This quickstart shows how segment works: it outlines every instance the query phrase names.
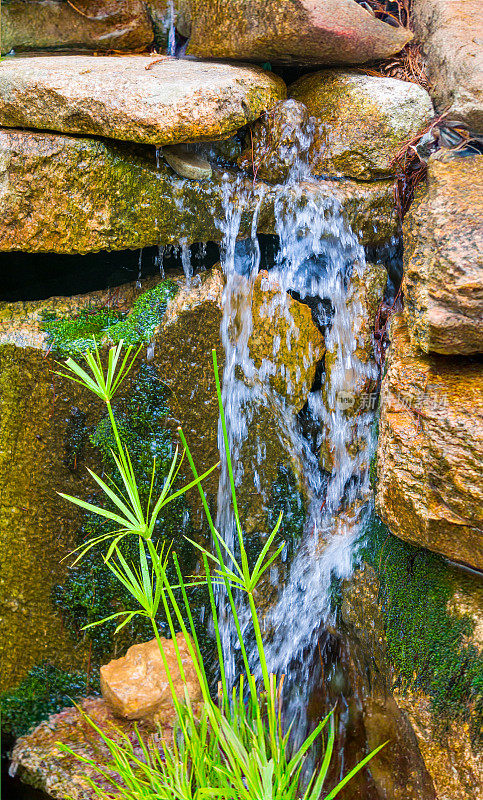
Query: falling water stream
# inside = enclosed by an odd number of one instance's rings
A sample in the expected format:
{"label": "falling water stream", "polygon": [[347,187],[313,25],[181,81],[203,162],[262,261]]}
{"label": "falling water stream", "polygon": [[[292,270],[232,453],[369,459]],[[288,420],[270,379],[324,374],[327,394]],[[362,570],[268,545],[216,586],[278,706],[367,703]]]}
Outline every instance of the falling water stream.
{"label": "falling water stream", "polygon": [[[318,431],[318,447],[325,437],[334,465],[331,475],[321,469],[318,455],[304,434],[300,420],[286,401],[271,390],[269,378],[275,371],[275,355],[280,344],[274,336],[274,362],[265,359],[257,370],[248,348],[253,321],[251,303],[254,283],[260,268],[260,251],[256,234],[262,188],[253,189],[259,201],[253,219],[251,239],[238,241],[242,211],[248,198],[240,180],[225,177],[224,218],[218,223],[223,233],[222,264],[226,278],[221,331],[226,357],[223,379],[223,398],[236,484],[251,470],[255,487],[259,487],[265,454],[263,441],[259,443],[257,465],[242,463],[241,450],[252,420],[263,407],[275,414],[291,453],[300,464],[307,497],[307,512],[303,538],[281,585],[277,585],[276,600],[263,617],[267,636],[266,653],[270,671],[285,676],[288,698],[288,717],[302,734],[305,729],[307,701],[311,691],[309,665],[322,626],[330,617],[330,586],[334,577],[343,578],[351,573],[354,542],[360,535],[370,505],[369,464],[372,414],[370,410],[356,415],[349,413],[359,387],[375,368],[361,363],[356,354],[358,334],[362,321],[362,306],[351,294],[351,277],[357,272],[363,280],[366,264],[363,249],[343,217],[338,200],[306,191],[307,170],[303,156],[305,150],[302,131],[294,151],[293,167],[286,183],[280,186],[275,208],[276,225],[279,244],[273,266],[264,280],[278,295],[269,302],[287,317],[289,347],[296,347],[297,332],[288,308],[289,292],[301,300],[320,298],[317,323],[325,329],[327,354],[332,365],[324,387],[309,394],[308,409]],[[228,610],[224,593],[220,588],[218,600],[227,677],[232,684],[236,678],[237,638],[233,620]],[[235,530],[226,463],[223,459],[219,488],[217,523],[231,549],[235,547]],[[248,613],[241,596],[238,600],[240,614],[248,626]],[[260,671],[255,647],[251,655],[254,672]],[[219,447],[223,454],[222,430],[219,426]],[[275,569],[273,579],[276,585],[280,576]]]}

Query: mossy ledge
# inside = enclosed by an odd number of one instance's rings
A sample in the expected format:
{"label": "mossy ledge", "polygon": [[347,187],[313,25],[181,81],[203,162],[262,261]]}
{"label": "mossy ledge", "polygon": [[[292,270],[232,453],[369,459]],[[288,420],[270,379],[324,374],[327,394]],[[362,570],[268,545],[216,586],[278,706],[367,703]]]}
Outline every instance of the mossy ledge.
{"label": "mossy ledge", "polygon": [[44,315],[41,327],[49,335],[49,348],[64,355],[74,356],[93,349],[96,344],[117,344],[121,339],[128,345],[133,345],[150,340],[156,327],[160,324],[168,303],[178,291],[178,287],[172,280],[164,280],[153,288],[141,294],[135,301],[129,313],[108,309],[93,310],[83,309],[75,317],[60,318],[50,312]]}
{"label": "mossy ledge", "polygon": [[430,696],[436,724],[442,736],[451,720],[469,722],[474,747],[483,748],[483,654],[470,640],[476,624],[468,614],[454,615],[449,609],[458,584],[465,581],[465,577],[453,571],[443,557],[404,542],[394,536],[378,517],[374,517],[362,553],[363,557],[377,572],[380,583],[380,600],[385,619],[385,625],[389,656],[398,673],[397,682],[403,690],[407,688],[419,689]]}

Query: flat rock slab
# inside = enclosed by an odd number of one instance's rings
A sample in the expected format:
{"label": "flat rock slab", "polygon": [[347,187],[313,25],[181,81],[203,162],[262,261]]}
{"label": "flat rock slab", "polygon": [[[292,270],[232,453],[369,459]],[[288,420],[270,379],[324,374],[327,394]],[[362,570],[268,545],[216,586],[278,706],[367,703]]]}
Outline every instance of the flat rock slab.
{"label": "flat rock slab", "polygon": [[85,134],[156,145],[216,140],[228,136],[253,120],[286,96],[286,87],[281,79],[257,67],[206,63],[162,57],[136,55],[123,57],[67,56],[25,57],[4,60],[0,72],[0,124],[6,127],[33,128],[75,134]]}
{"label": "flat rock slab", "polygon": [[413,0],[411,11],[414,28],[424,54],[427,66],[431,94],[438,113],[448,110],[447,120],[455,119],[466,122],[474,132],[483,133],[483,26],[480,0],[466,0],[459,2],[452,0]]}
{"label": "flat rock slab", "polygon": [[355,181],[315,181],[287,188],[258,183],[254,189],[252,179],[214,169],[211,180],[193,181],[178,177],[161,157],[158,167],[153,148],[117,142],[40,133],[0,130],[0,251],[79,253],[185,243],[221,241],[223,232],[220,221],[226,217],[225,204],[228,191],[233,198],[234,207],[241,205],[240,237],[250,236],[254,212],[259,203],[258,192],[263,194],[257,225],[260,233],[277,233],[273,207],[280,204],[283,191],[287,203],[320,203],[321,215],[332,197],[340,202],[352,227],[364,244],[378,244],[389,240],[397,231],[392,181],[359,182]]}
{"label": "flat rock slab", "polygon": [[400,51],[412,37],[410,30],[392,26],[378,19],[354,0],[187,0],[191,18],[190,36],[187,53],[200,57],[247,60],[266,62],[296,64],[354,64],[386,57]]}
{"label": "flat rock slab", "polygon": [[404,222],[405,266],[404,292],[406,320],[413,343],[424,351],[445,354],[483,353],[483,232],[482,228],[483,208],[483,155],[463,157],[440,151],[429,160],[427,191],[414,203]]}
{"label": "flat rock slab", "polygon": [[481,364],[473,359],[454,358],[426,355],[411,344],[403,315],[396,315],[391,322],[391,345],[382,389],[377,458],[377,484],[376,507],[381,517],[395,535],[406,541],[442,554],[455,561],[465,563],[479,570],[483,569],[483,488],[481,480],[481,465],[483,458],[483,385]]}

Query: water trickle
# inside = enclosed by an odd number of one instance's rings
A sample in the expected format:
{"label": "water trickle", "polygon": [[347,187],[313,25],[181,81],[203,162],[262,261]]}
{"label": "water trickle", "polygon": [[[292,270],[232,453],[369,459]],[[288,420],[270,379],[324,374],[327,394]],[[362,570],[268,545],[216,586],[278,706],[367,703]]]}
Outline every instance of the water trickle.
{"label": "water trickle", "polygon": [[168,36],[167,49],[167,54],[170,56],[176,56],[176,41],[175,18],[175,9],[173,0],[169,0],[168,5],[168,13],[166,27],[167,32]]}
{"label": "water trickle", "polygon": [[[310,692],[307,655],[314,652],[322,625],[330,617],[330,590],[333,577],[343,578],[351,573],[354,541],[359,537],[370,503],[369,476],[371,412],[350,414],[351,399],[373,368],[361,363],[356,354],[357,339],[362,320],[362,306],[350,289],[353,273],[363,276],[366,265],[363,249],[342,215],[340,206],[335,197],[315,195],[307,183],[309,176],[305,158],[296,156],[308,149],[302,133],[294,150],[293,167],[286,183],[278,187],[275,214],[279,247],[267,280],[278,292],[272,303],[287,319],[287,347],[296,347],[297,332],[289,311],[289,291],[304,301],[312,297],[325,301],[320,307],[318,323],[326,328],[326,349],[331,362],[330,383],[309,395],[308,410],[321,438],[327,438],[334,465],[330,476],[321,469],[319,460],[290,404],[271,390],[269,379],[276,369],[275,357],[281,342],[274,336],[274,360],[264,359],[257,370],[248,347],[253,325],[252,298],[254,283],[260,267],[260,251],[256,234],[262,190],[254,186],[259,202],[253,221],[251,239],[237,242],[242,213],[247,204],[247,190],[238,179],[226,181],[224,189],[224,219],[218,222],[223,233],[222,264],[226,276],[221,333],[226,358],[223,379],[223,399],[236,485],[250,477],[259,490],[265,453],[261,442],[255,464],[241,464],[241,449],[254,417],[262,407],[275,414],[291,454],[301,464],[308,508],[303,539],[281,585],[279,569],[271,577],[278,597],[264,615],[269,670],[286,676],[288,692],[288,718],[295,718],[302,732],[308,696]],[[228,682],[233,683],[236,677],[237,636],[222,588],[217,598]],[[227,468],[222,455],[222,470],[219,484],[217,526],[231,548],[235,546],[235,531]],[[241,596],[237,601],[242,620],[248,618]],[[251,660],[255,673],[259,670],[254,647]],[[219,428],[219,447],[223,455],[222,432]]]}
{"label": "water trickle", "polygon": [[185,240],[181,240],[181,257],[182,265],[186,280],[186,286],[190,287],[193,274],[193,268],[191,258],[191,251],[189,246]]}

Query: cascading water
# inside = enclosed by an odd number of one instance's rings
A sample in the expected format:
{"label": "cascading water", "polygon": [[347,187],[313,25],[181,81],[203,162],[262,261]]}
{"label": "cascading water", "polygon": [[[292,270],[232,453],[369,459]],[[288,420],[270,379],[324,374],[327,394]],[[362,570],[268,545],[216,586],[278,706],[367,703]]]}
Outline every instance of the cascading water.
{"label": "cascading water", "polygon": [[[278,587],[278,599],[265,615],[266,649],[270,671],[287,676],[289,715],[302,730],[309,688],[305,656],[315,649],[321,626],[330,615],[330,589],[333,576],[344,577],[351,573],[354,541],[359,538],[370,500],[369,474],[371,410],[351,416],[345,406],[355,404],[355,393],[376,368],[362,363],[355,354],[363,309],[351,293],[351,276],[356,272],[363,278],[366,265],[363,250],[343,217],[337,200],[314,192],[304,157],[312,133],[300,131],[293,147],[293,165],[287,182],[279,186],[275,209],[279,248],[267,281],[278,290],[276,305],[293,325],[288,308],[289,291],[302,300],[319,297],[331,310],[319,312],[318,323],[326,329],[327,357],[331,363],[330,375],[323,388],[309,395],[308,408],[318,430],[319,447],[324,437],[334,465],[330,477],[321,469],[318,456],[305,438],[300,421],[283,399],[272,392],[269,379],[276,366],[266,359],[257,371],[248,347],[252,326],[251,296],[261,260],[257,236],[257,210],[253,219],[251,239],[238,242],[237,237],[248,191],[241,180],[230,181],[227,176],[225,187],[224,218],[219,224],[223,232],[222,264],[226,277],[221,334],[226,357],[223,379],[223,398],[236,484],[251,470],[255,487],[263,470],[264,452],[263,442],[258,449],[258,464],[244,465],[239,455],[254,414],[263,406],[276,414],[292,452],[301,463],[308,507],[304,535],[283,585]],[[225,604],[224,593],[220,588],[218,602],[228,681],[235,682],[237,640],[233,622]],[[217,523],[231,549],[235,544],[235,532],[226,465],[223,464],[219,487]],[[252,655],[253,670],[257,672],[256,651]],[[291,345],[295,347],[296,331],[291,330]],[[297,698],[296,686],[303,688],[303,697]],[[243,619],[243,597],[237,601]],[[260,209],[262,190],[256,188]],[[221,428],[218,443],[223,454]]]}

